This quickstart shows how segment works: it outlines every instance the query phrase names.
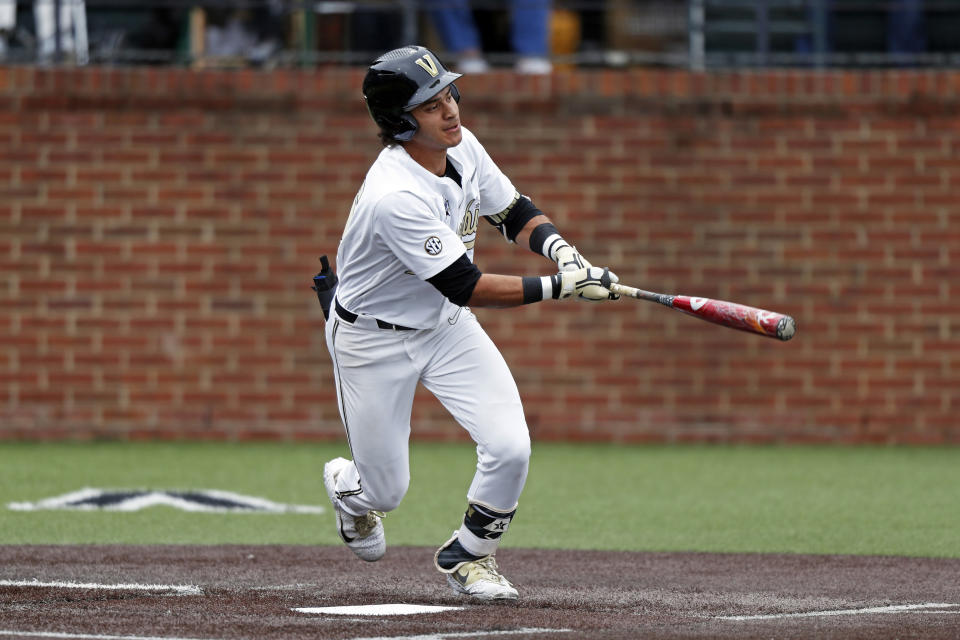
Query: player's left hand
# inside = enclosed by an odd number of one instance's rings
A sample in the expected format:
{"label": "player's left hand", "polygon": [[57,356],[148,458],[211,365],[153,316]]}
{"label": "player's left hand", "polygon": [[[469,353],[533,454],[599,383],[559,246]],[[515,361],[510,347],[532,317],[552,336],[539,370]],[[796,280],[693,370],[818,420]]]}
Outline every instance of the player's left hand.
{"label": "player's left hand", "polygon": [[585,268],[592,267],[591,263],[581,256],[575,247],[565,244],[556,250],[556,262],[560,271],[573,271]]}
{"label": "player's left hand", "polygon": [[605,267],[594,267],[590,266],[573,271],[562,271],[558,274],[561,284],[559,299],[564,299],[575,296],[579,299],[591,301],[618,300],[620,296],[609,290],[610,285],[619,281],[617,275]]}

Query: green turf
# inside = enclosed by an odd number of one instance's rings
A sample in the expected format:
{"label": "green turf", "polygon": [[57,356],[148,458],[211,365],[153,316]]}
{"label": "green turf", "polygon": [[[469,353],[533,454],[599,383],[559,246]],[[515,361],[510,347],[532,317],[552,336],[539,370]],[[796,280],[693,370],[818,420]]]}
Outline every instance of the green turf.
{"label": "green turf", "polygon": [[[672,551],[835,553],[960,557],[960,509],[956,509],[960,482],[960,448],[728,447],[640,447],[535,443],[530,475],[516,520],[504,544],[520,547]],[[51,543],[162,543],[337,544],[330,516],[191,514],[161,506],[134,513],[80,512],[15,512],[4,508],[11,501],[37,500],[85,487],[132,488],[215,488],[264,497],[280,502],[327,505],[321,479],[322,462],[334,455],[346,455],[346,445],[165,443],[30,444],[0,443],[0,544]],[[458,525],[475,457],[468,445],[415,444],[412,450],[412,482],[403,504],[386,519],[389,544],[437,545]]]}

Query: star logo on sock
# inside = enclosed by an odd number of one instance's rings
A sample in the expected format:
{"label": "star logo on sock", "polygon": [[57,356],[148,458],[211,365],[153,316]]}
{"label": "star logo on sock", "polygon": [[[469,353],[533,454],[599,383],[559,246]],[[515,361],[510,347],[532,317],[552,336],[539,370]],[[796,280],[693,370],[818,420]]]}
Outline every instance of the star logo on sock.
{"label": "star logo on sock", "polygon": [[483,528],[492,533],[487,537],[497,537],[506,531],[509,525],[510,521],[509,519],[496,519]]}

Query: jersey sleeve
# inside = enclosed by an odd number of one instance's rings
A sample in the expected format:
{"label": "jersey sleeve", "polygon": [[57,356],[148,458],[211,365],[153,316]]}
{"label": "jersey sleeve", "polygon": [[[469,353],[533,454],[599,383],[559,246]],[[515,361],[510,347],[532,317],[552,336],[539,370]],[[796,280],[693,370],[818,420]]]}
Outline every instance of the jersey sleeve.
{"label": "jersey sleeve", "polygon": [[466,249],[462,241],[440,218],[427,201],[409,192],[393,192],[379,201],[375,208],[377,234],[404,267],[422,280],[427,280],[452,264]]}

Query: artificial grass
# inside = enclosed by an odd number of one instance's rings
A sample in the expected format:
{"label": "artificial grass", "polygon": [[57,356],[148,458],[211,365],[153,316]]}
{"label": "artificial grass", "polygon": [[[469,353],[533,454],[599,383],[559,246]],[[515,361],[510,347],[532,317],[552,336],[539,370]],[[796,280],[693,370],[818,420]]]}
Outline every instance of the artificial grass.
{"label": "artificial grass", "polygon": [[[660,446],[535,443],[530,473],[516,519],[503,544],[516,547],[665,551],[814,553],[960,557],[960,510],[956,509],[960,472],[960,448]],[[330,515],[281,514],[277,515],[187,513],[164,506],[131,513],[59,511],[18,512],[5,509],[8,502],[37,500],[83,488],[222,489],[288,503],[328,506],[321,479],[323,461],[337,455],[348,455],[346,444],[107,443],[0,443],[0,544],[338,544]],[[471,445],[415,443],[411,451],[412,483],[403,504],[386,518],[388,544],[434,546],[444,541],[459,524],[475,458]]]}

